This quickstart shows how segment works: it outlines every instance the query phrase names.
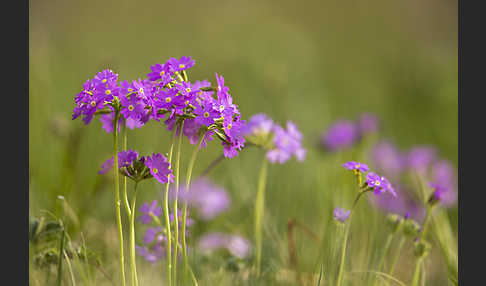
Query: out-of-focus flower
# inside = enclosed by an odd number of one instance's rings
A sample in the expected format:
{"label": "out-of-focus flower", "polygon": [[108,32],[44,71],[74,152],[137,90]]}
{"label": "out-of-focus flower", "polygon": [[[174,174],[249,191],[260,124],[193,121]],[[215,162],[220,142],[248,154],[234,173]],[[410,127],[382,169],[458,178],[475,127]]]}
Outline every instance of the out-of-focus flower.
{"label": "out-of-focus flower", "polygon": [[343,223],[349,218],[350,214],[350,212],[352,211],[348,210],[347,211],[343,208],[336,207],[334,210],[333,215],[334,215],[334,219],[342,223]]}
{"label": "out-of-focus flower", "polygon": [[347,169],[350,170],[357,170],[361,172],[367,172],[369,169],[367,165],[366,164],[353,161],[351,161],[344,163],[342,166]]}
{"label": "out-of-focus flower", "polygon": [[226,249],[233,255],[241,259],[242,259],[248,256],[250,251],[251,246],[249,241],[241,236],[225,234],[225,233],[214,232],[203,235],[198,242],[198,249],[202,252],[207,254],[211,252],[215,251],[219,249]]}
{"label": "out-of-focus flower", "polygon": [[378,131],[379,127],[379,123],[378,118],[373,114],[369,113],[365,113],[360,116],[358,123],[359,132],[361,136],[365,134],[366,134]]}
{"label": "out-of-focus flower", "polygon": [[331,151],[336,151],[341,149],[345,149],[351,147],[359,138],[359,130],[356,125],[352,122],[347,120],[342,120],[335,123],[323,134],[321,138],[321,142],[325,148]]}
{"label": "out-of-focus flower", "polygon": [[142,215],[138,217],[138,221],[142,222],[143,224],[147,224],[151,222],[152,219],[151,214],[157,217],[161,215],[162,211],[161,207],[157,207],[157,202],[155,199],[150,205],[146,202],[141,206],[139,210],[142,214]]}

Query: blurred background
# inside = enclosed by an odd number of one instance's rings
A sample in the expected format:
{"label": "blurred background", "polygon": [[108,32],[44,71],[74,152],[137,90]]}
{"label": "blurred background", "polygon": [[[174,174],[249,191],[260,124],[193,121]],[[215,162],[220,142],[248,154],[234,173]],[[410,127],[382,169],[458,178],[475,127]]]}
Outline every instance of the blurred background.
{"label": "blurred background", "polygon": [[[263,111],[282,125],[288,120],[295,122],[303,133],[307,159],[302,164],[293,159],[284,165],[270,165],[266,196],[264,263],[269,271],[287,268],[287,221],[293,219],[302,222],[321,236],[329,233],[333,207],[337,204],[350,208],[353,195],[353,178],[339,166],[348,159],[366,160],[364,153],[355,150],[333,153],[325,152],[319,145],[320,135],[337,119],[356,120],[363,112],[374,113],[380,120],[379,138],[387,138],[404,151],[414,145],[430,145],[437,149],[439,155],[457,166],[458,147],[457,86],[457,1],[448,0],[372,1],[341,1],[337,0],[311,1],[133,1],[125,0],[85,1],[30,0],[29,64],[29,202],[31,215],[38,216],[45,210],[61,214],[58,196],[63,195],[76,217],[68,224],[74,240],[82,232],[92,250],[100,252],[108,272],[116,273],[115,226],[111,177],[96,174],[102,163],[111,156],[112,137],[102,129],[98,119],[85,126],[81,120],[70,121],[75,98],[83,83],[103,69],[109,68],[118,73],[121,81],[145,77],[152,64],[164,62],[170,57],[191,56],[197,63],[188,73],[192,81],[206,79],[215,83],[214,72],[221,74],[244,118]],[[210,179],[227,190],[233,203],[228,212],[212,221],[197,225],[194,235],[208,231],[222,231],[236,233],[253,241],[253,204],[263,152],[248,148],[234,159],[221,162],[209,175]],[[143,128],[129,132],[128,145],[143,154],[168,151],[169,134],[161,124],[152,122]],[[355,250],[356,259],[350,267],[357,269],[366,266],[365,254],[358,255],[359,245],[372,237],[375,244],[380,245],[386,236],[380,233],[380,216],[369,204],[363,203],[362,213],[372,212],[373,224],[358,221],[352,231],[350,254]],[[314,271],[316,246],[303,234],[296,234],[297,252],[304,271]],[[194,173],[197,177],[223,150],[215,140],[199,157]],[[427,285],[445,285],[447,278],[444,264],[431,262]],[[161,186],[152,180],[142,185],[138,202],[161,198]],[[396,276],[409,282],[413,264],[405,263]],[[160,267],[146,267],[143,280],[158,279]],[[447,210],[455,234],[457,230],[457,207]],[[187,163],[192,147],[186,141],[181,159]],[[224,276],[208,275],[203,280],[224,284]]]}

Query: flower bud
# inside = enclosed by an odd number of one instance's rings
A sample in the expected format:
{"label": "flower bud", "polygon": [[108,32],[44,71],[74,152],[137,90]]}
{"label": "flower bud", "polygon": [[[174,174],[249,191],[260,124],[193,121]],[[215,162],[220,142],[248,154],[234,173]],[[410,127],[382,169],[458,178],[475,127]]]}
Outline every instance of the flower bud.
{"label": "flower bud", "polygon": [[403,223],[403,219],[397,214],[390,214],[386,216],[386,223],[393,233],[397,232]]}
{"label": "flower bud", "polygon": [[420,240],[414,243],[414,255],[419,258],[422,258],[428,255],[429,251],[430,251],[431,245],[427,242],[423,240]]}
{"label": "flower bud", "polygon": [[411,219],[407,219],[404,223],[403,231],[406,236],[413,237],[417,236],[419,233],[421,228],[419,224],[415,221]]}

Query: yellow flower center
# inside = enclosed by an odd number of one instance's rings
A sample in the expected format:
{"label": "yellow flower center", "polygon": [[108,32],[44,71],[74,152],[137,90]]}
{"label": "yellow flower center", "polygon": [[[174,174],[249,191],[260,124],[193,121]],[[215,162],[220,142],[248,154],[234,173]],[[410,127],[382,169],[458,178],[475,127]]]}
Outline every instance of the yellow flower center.
{"label": "yellow flower center", "polygon": [[191,92],[191,88],[186,88],[186,92],[189,92],[187,93]]}
{"label": "yellow flower center", "polygon": [[232,128],[232,124],[228,124],[227,127],[228,131],[229,130]]}
{"label": "yellow flower center", "polygon": [[160,74],[160,76],[163,76],[165,73],[165,71],[161,71]]}
{"label": "yellow flower center", "polygon": [[185,103],[185,105],[188,105],[189,104],[189,100],[186,100]]}
{"label": "yellow flower center", "polygon": [[378,181],[375,181],[375,185],[378,186],[380,186],[381,182],[380,184],[380,181],[376,180]]}
{"label": "yellow flower center", "polygon": [[131,88],[126,89],[129,91],[127,92],[132,92],[134,90]]}
{"label": "yellow flower center", "polygon": [[106,83],[107,81],[107,79],[103,79],[102,82],[102,83]]}
{"label": "yellow flower center", "polygon": [[185,65],[184,64],[180,64],[179,67],[179,68],[183,69],[181,68],[185,68]]}
{"label": "yellow flower center", "polygon": [[220,108],[220,112],[224,110],[224,106],[222,105],[220,105],[219,110]]}
{"label": "yellow flower center", "polygon": [[361,168],[360,167],[360,165],[358,164],[354,167],[357,169]]}
{"label": "yellow flower center", "polygon": [[106,95],[110,95],[111,94],[111,90],[107,89],[105,92]]}
{"label": "yellow flower center", "polygon": [[129,111],[133,111],[134,107],[133,105],[129,105],[128,108]]}
{"label": "yellow flower center", "polygon": [[152,171],[155,175],[156,174],[158,173],[158,169],[157,168],[153,168]]}
{"label": "yellow flower center", "polygon": [[139,89],[140,93],[142,93],[143,95],[144,91],[143,88],[141,88]]}
{"label": "yellow flower center", "polygon": [[91,101],[91,103],[90,103],[92,107],[95,107],[96,106],[96,102],[95,101]]}
{"label": "yellow flower center", "polygon": [[205,118],[209,117],[209,113],[207,112],[206,111],[203,115],[205,116],[203,117],[207,117]]}
{"label": "yellow flower center", "polygon": [[165,98],[166,103],[170,103],[171,102],[171,98],[170,97],[166,97],[166,100]]}

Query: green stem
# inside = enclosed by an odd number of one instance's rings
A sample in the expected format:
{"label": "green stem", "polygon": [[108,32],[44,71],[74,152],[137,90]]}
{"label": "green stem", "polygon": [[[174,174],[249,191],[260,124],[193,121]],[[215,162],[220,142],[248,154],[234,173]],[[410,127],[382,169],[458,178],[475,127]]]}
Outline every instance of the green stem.
{"label": "green stem", "polygon": [[351,209],[349,217],[347,223],[344,236],[342,249],[339,268],[338,273],[337,281],[336,285],[340,286],[342,282],[344,265],[346,250],[348,237],[350,229],[351,221],[353,213],[353,211],[358,202],[360,197],[365,193],[369,191],[366,190],[364,191],[360,191],[357,196],[355,200]]}
{"label": "green stem", "polygon": [[122,286],[125,286],[125,277],[124,254],[123,231],[122,227],[121,214],[121,206],[119,188],[119,178],[117,146],[118,142],[117,143],[118,127],[119,111],[115,111],[114,121],[113,126],[113,150],[114,166],[113,168],[114,172],[114,176],[115,186],[114,184],[115,192],[115,198],[116,220],[118,230],[119,242],[119,260],[120,264],[121,278]]}
{"label": "green stem", "polygon": [[[182,236],[182,249],[184,264],[184,278],[187,274],[188,262],[187,256],[186,239],[186,229],[187,207],[187,200],[184,200],[183,209],[182,230],[181,228]],[[204,133],[200,135],[199,142],[194,150],[190,159],[187,171],[185,190],[187,195],[189,191],[190,183],[193,169],[197,156],[199,150],[202,142],[206,134]]]}
{"label": "green stem", "polygon": [[[131,215],[131,211],[128,199],[127,192],[127,177],[125,176],[123,176],[123,189],[124,203],[125,207],[128,217],[132,216]],[[127,136],[126,125],[125,120],[123,120],[123,124],[121,127],[121,131],[123,139],[123,150],[126,151],[127,149]]]}
{"label": "green stem", "polygon": [[[130,259],[131,267],[132,285],[137,286],[138,286],[138,280],[136,266],[136,262],[135,241],[135,211],[133,211],[130,215]],[[138,182],[135,183],[131,209],[135,210],[136,205],[136,201],[137,189]]]}
{"label": "green stem", "polygon": [[256,272],[257,278],[260,274],[261,261],[262,239],[262,225],[264,212],[264,208],[265,188],[267,175],[268,163],[266,158],[264,157],[261,167],[259,176],[257,194],[256,193],[255,208],[254,226],[255,236],[255,240],[256,262]]}
{"label": "green stem", "polygon": [[419,239],[422,240],[425,236],[427,229],[428,231],[428,226],[430,221],[431,215],[433,208],[433,206],[429,206],[431,207],[427,207],[426,217],[424,222],[422,230],[419,236]]}
{"label": "green stem", "polygon": [[[164,199],[164,212],[166,225],[167,245],[167,273],[168,285],[171,286],[172,284],[172,276],[171,278],[172,272],[172,241],[170,224],[169,209],[168,198],[169,188],[170,182],[167,182],[166,187]],[[176,134],[176,128],[174,128],[168,158],[168,163],[171,164],[173,150]]]}
{"label": "green stem", "polygon": [[65,230],[63,229],[61,233],[61,238],[60,242],[59,255],[58,267],[57,284],[59,286],[61,286],[62,276],[62,260],[64,248],[64,244]]}
{"label": "green stem", "polygon": [[401,250],[405,241],[405,237],[402,237],[400,240],[395,256],[388,274],[392,276],[393,276],[394,270],[401,253]]}
{"label": "green stem", "polygon": [[[184,124],[184,120],[182,120],[180,124],[178,143],[176,156],[175,173],[175,194],[173,210],[174,214],[175,230],[175,245],[178,245],[179,238],[179,234],[178,205],[179,181],[180,175],[180,159],[182,143],[182,138],[183,132],[182,132]],[[173,275],[174,279],[177,285],[177,263],[178,247],[174,247],[174,254],[173,265],[174,271]]]}
{"label": "green stem", "polygon": [[419,281],[421,265],[422,263],[422,258],[418,258],[416,262],[416,264],[412,280],[411,285],[412,286],[417,286]]}
{"label": "green stem", "polygon": [[[382,272],[382,269],[383,265],[386,255],[387,254],[392,241],[395,233],[394,232],[389,234],[385,243],[385,246],[384,246],[382,255],[379,262],[377,270],[378,272]],[[375,282],[376,284],[376,279]]]}

